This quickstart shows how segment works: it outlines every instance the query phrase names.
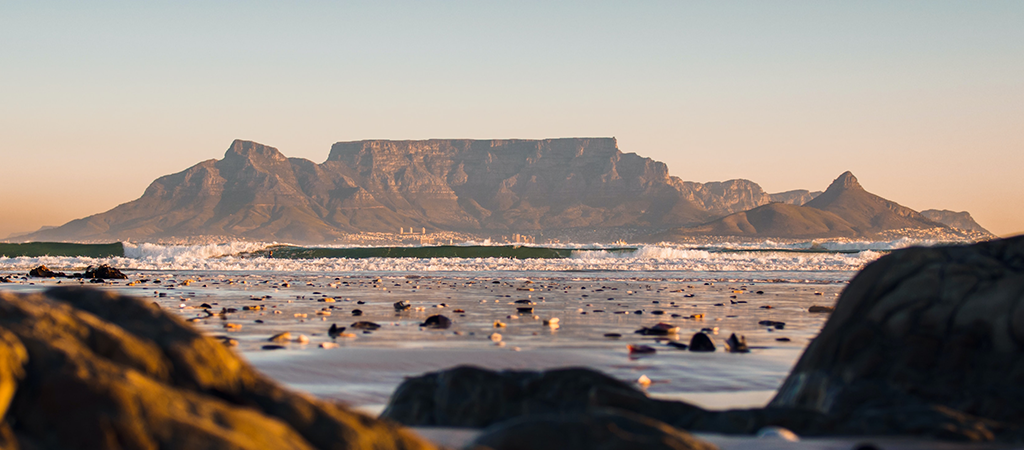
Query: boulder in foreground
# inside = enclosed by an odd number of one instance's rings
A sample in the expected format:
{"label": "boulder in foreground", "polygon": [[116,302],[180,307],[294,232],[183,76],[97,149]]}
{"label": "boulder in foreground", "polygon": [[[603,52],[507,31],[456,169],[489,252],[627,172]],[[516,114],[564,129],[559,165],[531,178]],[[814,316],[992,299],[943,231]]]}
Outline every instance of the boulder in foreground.
{"label": "boulder in foreground", "polygon": [[0,413],[5,413],[0,424],[0,448],[65,449],[123,448],[128,449],[425,449],[434,448],[393,425],[335,405],[290,392],[262,376],[220,343],[195,331],[187,324],[138,299],[79,287],[51,289],[43,294],[22,295],[0,292]]}

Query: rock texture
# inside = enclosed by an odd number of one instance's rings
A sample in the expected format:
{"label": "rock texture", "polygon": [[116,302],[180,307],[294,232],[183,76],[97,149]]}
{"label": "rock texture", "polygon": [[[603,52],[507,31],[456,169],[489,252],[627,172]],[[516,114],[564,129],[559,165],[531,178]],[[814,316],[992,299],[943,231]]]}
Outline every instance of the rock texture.
{"label": "rock texture", "polygon": [[[852,173],[846,171],[834,181],[825,192],[815,196],[801,206],[787,203],[772,203],[741,212],[734,213],[701,225],[677,229],[654,235],[649,240],[675,240],[685,236],[705,235],[720,236],[748,236],[782,238],[796,238],[873,237],[880,233],[896,230],[932,230],[941,235],[955,235],[966,239],[968,235],[959,236],[956,231],[940,223],[935,222],[912,210],[868,192],[862,187]],[[797,202],[809,197],[811,193],[804,195],[797,191],[777,195],[779,199]]]}
{"label": "rock texture", "polygon": [[129,448],[134,449],[423,449],[434,448],[390,424],[333,405],[287,391],[262,376],[214,339],[205,337],[177,319],[140,300],[82,288],[58,288],[42,294],[22,295],[0,292],[0,412],[6,412],[0,425],[0,442],[6,448],[59,449]]}
{"label": "rock texture", "polygon": [[566,416],[556,415],[528,416],[502,423],[483,431],[482,435],[470,444],[470,448],[496,450],[567,450],[574,449],[629,450],[641,449],[648,450],[713,450],[717,447],[663,423],[641,415],[612,409]]}
{"label": "rock texture", "polygon": [[929,219],[951,227],[969,231],[979,232],[991,236],[995,236],[976,222],[969,212],[965,211],[958,212],[947,210],[942,210],[930,209],[921,211],[922,215]]}
{"label": "rock texture", "polygon": [[710,411],[685,403],[652,399],[630,385],[585,369],[569,369],[544,372],[494,372],[464,366],[407,380],[394,394],[382,416],[407,424],[482,427],[541,414],[559,414],[567,417],[613,409],[644,416],[686,431],[752,434],[766,426],[779,426],[807,436],[840,435],[904,435],[954,440],[1024,442],[1024,237],[971,245],[897,250],[869,265],[851,281],[819,336],[809,346],[771,403],[762,409]]}
{"label": "rock texture", "polygon": [[862,408],[939,408],[983,420],[1003,423],[988,431],[1024,425],[1024,238],[983,242],[970,246],[905,249],[891,254],[867,266],[842,294],[827,324],[803,355],[770,405],[804,408],[828,414]]}

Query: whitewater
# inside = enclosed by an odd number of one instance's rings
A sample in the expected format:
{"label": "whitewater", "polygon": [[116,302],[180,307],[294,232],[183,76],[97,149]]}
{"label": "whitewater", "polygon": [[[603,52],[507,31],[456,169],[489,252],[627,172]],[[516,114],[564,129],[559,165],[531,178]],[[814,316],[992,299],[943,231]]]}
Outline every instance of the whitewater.
{"label": "whitewater", "polygon": [[[212,271],[237,272],[336,273],[499,272],[603,272],[663,274],[670,272],[689,273],[699,272],[734,273],[741,278],[770,279],[779,273],[789,280],[803,278],[827,280],[847,279],[866,264],[895,249],[916,245],[940,245],[942,242],[901,239],[893,241],[815,241],[783,243],[768,240],[754,243],[721,243],[703,246],[647,245],[613,250],[599,244],[543,246],[547,248],[572,249],[571,256],[566,258],[535,258],[517,259],[509,257],[471,258],[285,258],[267,256],[267,250],[287,244],[243,241],[200,245],[171,245],[123,242],[124,256],[100,257],[68,256],[0,257],[0,271],[17,272],[44,265],[56,270],[80,270],[88,266],[105,264],[128,270],[161,271]],[[325,246],[312,249],[342,249],[359,247]]]}

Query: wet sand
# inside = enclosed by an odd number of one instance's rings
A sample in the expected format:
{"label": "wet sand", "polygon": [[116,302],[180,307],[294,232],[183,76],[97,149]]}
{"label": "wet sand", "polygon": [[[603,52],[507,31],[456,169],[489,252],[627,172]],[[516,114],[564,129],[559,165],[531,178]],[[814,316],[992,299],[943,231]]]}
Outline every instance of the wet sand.
{"label": "wet sand", "polygon": [[[845,283],[828,282],[810,283],[747,281],[616,278],[614,274],[558,274],[534,277],[454,274],[361,276],[268,273],[231,274],[212,272],[142,271],[128,273],[130,280],[88,285],[149,299],[207,333],[227,339],[259,370],[289,386],[325,398],[340,401],[375,415],[382,409],[391,393],[407,377],[464,364],[493,369],[539,370],[576,365],[599,370],[632,383],[642,375],[652,380],[646,391],[653,397],[682,400],[713,409],[763,406],[770,399],[811,339],[819,332],[829,314],[807,312],[811,305],[832,306]],[[741,437],[700,435],[725,449],[779,448],[796,449],[848,449],[861,442],[874,442],[882,448],[1010,448],[1002,445],[972,445],[885,439],[809,439],[796,443]],[[670,340],[687,343],[692,335],[704,330],[719,346],[714,353],[689,352],[667,345]],[[473,430],[417,429],[428,438],[457,447],[477,434]],[[34,279],[0,285],[0,289],[26,292],[79,281]],[[675,336],[644,336],[633,332],[663,321],[681,328]],[[751,353],[726,353],[722,344],[731,333],[745,336]],[[429,316],[438,314],[451,318],[451,328],[431,329],[420,326]],[[627,352],[627,344],[652,346],[657,353],[638,357]],[[354,330],[352,324],[359,321],[373,322],[382,326],[376,330]],[[329,337],[331,324],[345,328],[350,337]],[[293,338],[286,342],[269,342],[270,337],[288,331]],[[396,311],[395,302],[409,302],[409,309]],[[784,322],[783,327],[760,325],[762,321]],[[558,317],[558,327],[543,324]],[[520,307],[533,307],[532,312],[520,313]],[[502,335],[499,343],[491,339],[493,333]]]}

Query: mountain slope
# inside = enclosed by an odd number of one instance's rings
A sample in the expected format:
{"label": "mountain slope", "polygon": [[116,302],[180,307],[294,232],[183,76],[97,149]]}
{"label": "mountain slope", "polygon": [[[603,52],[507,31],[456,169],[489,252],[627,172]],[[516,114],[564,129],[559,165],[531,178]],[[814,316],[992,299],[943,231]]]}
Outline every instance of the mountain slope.
{"label": "mountain slope", "polygon": [[[863,189],[852,173],[846,172],[831,183],[827,190],[801,206],[784,203],[773,203],[730,215],[696,226],[680,228],[653,235],[647,240],[666,241],[701,235],[722,236],[741,236],[775,238],[869,237],[882,232],[905,229],[929,230],[949,227],[930,220],[910,209],[870,193]],[[797,200],[804,194],[796,190],[797,195],[790,195],[791,191],[784,197]]]}
{"label": "mountain slope", "polygon": [[964,230],[977,232],[992,236],[994,235],[975,221],[968,211],[957,212],[948,210],[942,210],[930,209],[921,211],[921,214],[930,220],[941,223],[948,226]]}
{"label": "mountain slope", "polygon": [[944,227],[943,225],[928,219],[915,211],[866,191],[851,172],[845,172],[834,181],[825,192],[806,203],[804,206],[831,212],[843,218],[860,232],[865,234],[887,230],[910,228],[917,229]]}

